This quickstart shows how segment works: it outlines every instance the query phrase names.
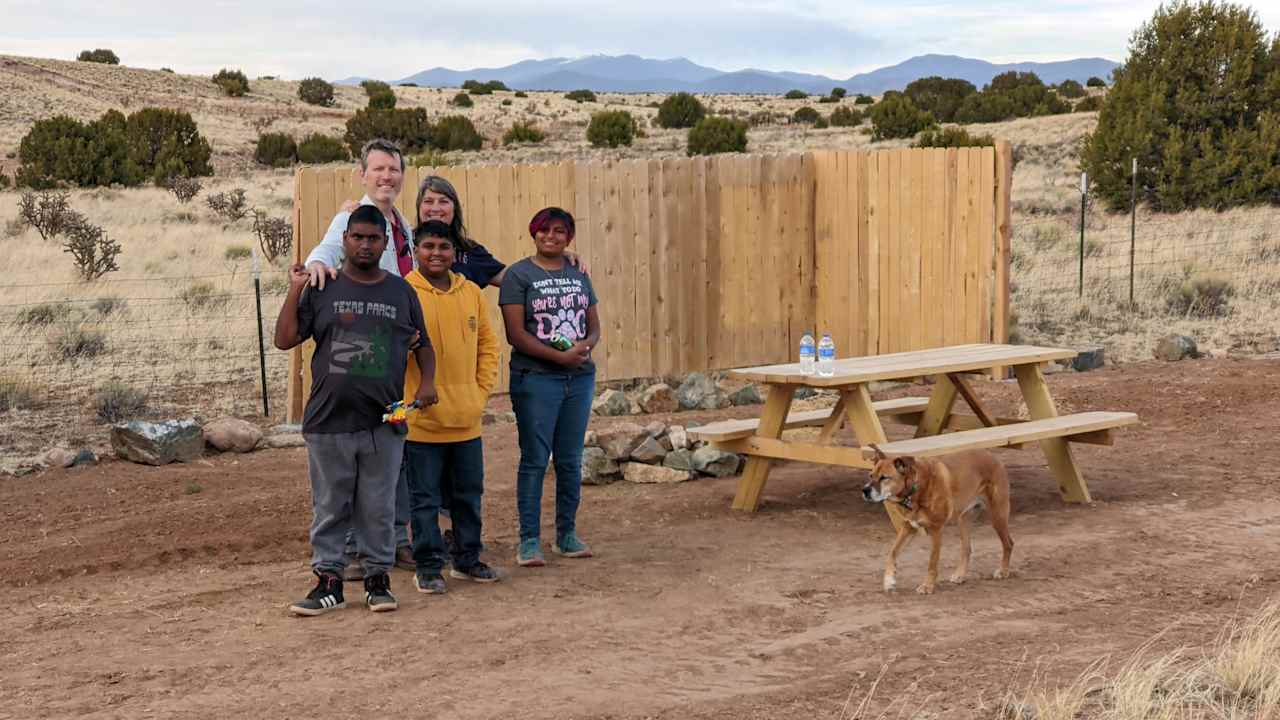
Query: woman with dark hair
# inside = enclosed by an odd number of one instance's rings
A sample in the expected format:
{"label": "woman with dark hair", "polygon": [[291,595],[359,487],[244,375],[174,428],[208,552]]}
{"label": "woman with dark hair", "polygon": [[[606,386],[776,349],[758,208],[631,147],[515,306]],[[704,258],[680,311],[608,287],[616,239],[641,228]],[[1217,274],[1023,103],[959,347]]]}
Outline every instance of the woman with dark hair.
{"label": "woman with dark hair", "polygon": [[582,451],[594,393],[595,368],[590,351],[597,345],[601,332],[596,297],[589,277],[567,260],[566,249],[575,235],[574,217],[562,209],[551,206],[536,213],[529,226],[536,253],[507,267],[499,297],[507,338],[512,347],[510,363],[510,395],[516,418],[521,453],[517,481],[520,542],[516,553],[519,566],[545,566],[540,539],[540,518],[543,478],[550,458],[554,455],[556,480],[556,552],[570,558],[591,557],[591,550],[576,534],[576,514],[580,500]]}

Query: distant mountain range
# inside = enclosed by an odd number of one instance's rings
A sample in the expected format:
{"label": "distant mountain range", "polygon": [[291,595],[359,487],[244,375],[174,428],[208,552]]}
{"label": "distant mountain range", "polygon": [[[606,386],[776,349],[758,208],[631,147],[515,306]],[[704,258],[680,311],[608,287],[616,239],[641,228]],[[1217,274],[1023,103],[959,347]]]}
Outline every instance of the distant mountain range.
{"label": "distant mountain range", "polygon": [[[1092,75],[1106,79],[1119,63],[1097,57],[1045,63],[1032,62],[1000,64],[955,56],[933,54],[918,56],[898,64],[842,79],[809,74],[751,69],[728,72],[702,66],[683,58],[659,60],[630,55],[615,56],[597,55],[574,59],[562,58],[523,61],[505,67],[462,70],[435,67],[391,82],[455,88],[467,80],[500,80],[512,89],[564,91],[583,88],[611,92],[673,92],[759,94],[780,94],[795,89],[822,95],[839,85],[852,93],[879,94],[889,90],[900,90],[913,80],[930,76],[965,79],[980,88],[998,74],[1012,70],[1034,72],[1045,82],[1053,85],[1069,78],[1083,83]],[[367,78],[352,77],[336,81],[340,84],[357,84]]]}

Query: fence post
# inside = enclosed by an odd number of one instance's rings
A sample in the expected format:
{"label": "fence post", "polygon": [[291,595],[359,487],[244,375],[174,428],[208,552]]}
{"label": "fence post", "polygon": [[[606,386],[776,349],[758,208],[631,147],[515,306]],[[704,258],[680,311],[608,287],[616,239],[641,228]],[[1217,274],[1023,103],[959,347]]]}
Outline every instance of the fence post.
{"label": "fence post", "polygon": [[1087,172],[1082,172],[1080,183],[1081,203],[1080,226],[1079,262],[1078,279],[1078,296],[1082,298],[1083,294],[1084,261],[1085,253],[1085,223],[1087,196]]}
{"label": "fence post", "polygon": [[1135,260],[1136,236],[1136,204],[1137,182],[1137,158],[1135,157],[1132,162],[1131,213],[1131,240],[1130,257],[1129,298],[1130,309],[1132,310],[1134,305],[1134,282]]}
{"label": "fence post", "polygon": [[265,348],[263,330],[260,279],[260,268],[259,257],[257,247],[252,247],[252,265],[255,294],[256,313],[260,368],[261,390],[264,416],[269,417],[269,411],[267,381],[265,365]]}

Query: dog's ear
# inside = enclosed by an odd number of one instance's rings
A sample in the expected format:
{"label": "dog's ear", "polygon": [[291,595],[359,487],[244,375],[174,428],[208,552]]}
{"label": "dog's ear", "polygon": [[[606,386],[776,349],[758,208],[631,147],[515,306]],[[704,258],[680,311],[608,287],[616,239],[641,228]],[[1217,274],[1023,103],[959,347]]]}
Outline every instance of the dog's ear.
{"label": "dog's ear", "polygon": [[905,476],[914,472],[915,468],[915,462],[913,457],[896,457],[893,462],[895,468],[899,474]]}
{"label": "dog's ear", "polygon": [[887,458],[886,454],[884,453],[876,443],[872,443],[868,446],[875,452],[875,461],[883,460]]}

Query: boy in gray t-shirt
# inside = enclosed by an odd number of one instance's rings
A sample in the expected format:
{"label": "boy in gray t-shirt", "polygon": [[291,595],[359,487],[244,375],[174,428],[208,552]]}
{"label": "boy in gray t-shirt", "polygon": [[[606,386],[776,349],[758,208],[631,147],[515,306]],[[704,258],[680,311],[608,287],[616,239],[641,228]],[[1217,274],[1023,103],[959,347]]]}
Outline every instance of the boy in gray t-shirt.
{"label": "boy in gray t-shirt", "polygon": [[417,296],[406,281],[377,267],[387,241],[380,212],[374,206],[363,206],[352,213],[342,239],[347,260],[338,278],[323,290],[307,288],[309,275],[301,264],[290,269],[290,287],[276,325],[275,345],[286,350],[314,337],[311,392],[304,415],[303,432],[307,444],[313,508],[310,538],[313,549],[312,568],[319,582],[306,598],[289,606],[295,615],[316,615],[345,606],[341,577],[346,563],[345,538],[348,527],[353,527],[365,552],[365,602],[373,612],[397,609],[387,573],[394,561],[395,492],[403,451],[403,435],[382,420],[387,406],[402,399],[409,348],[416,336],[422,342],[413,352],[423,376],[414,400],[422,406],[437,402],[434,380],[435,355],[431,348]]}

